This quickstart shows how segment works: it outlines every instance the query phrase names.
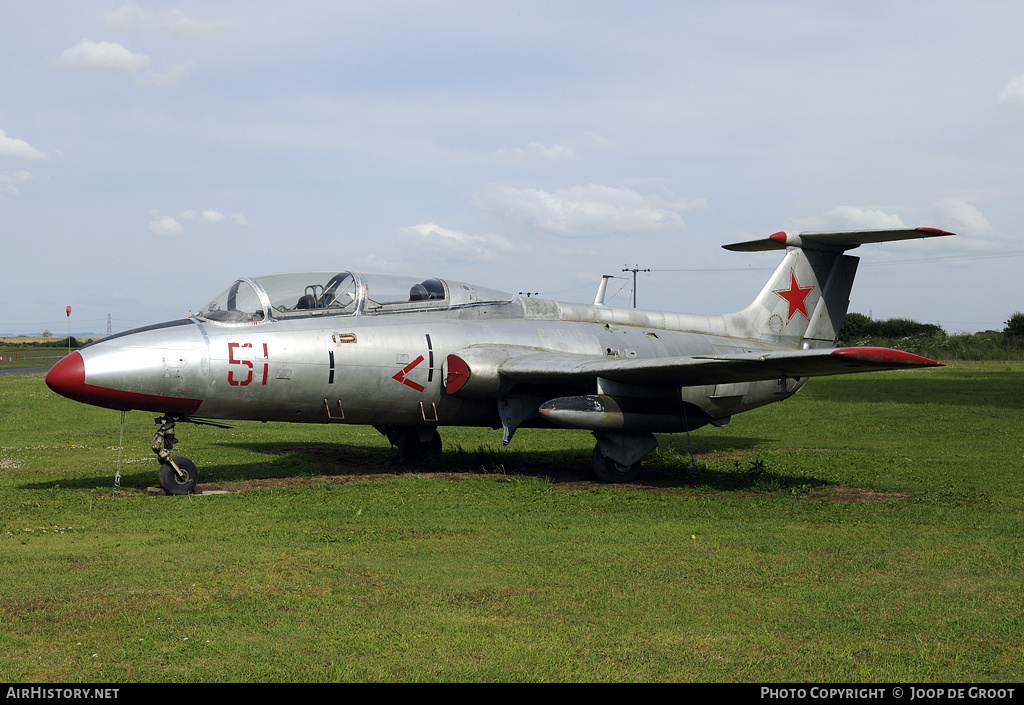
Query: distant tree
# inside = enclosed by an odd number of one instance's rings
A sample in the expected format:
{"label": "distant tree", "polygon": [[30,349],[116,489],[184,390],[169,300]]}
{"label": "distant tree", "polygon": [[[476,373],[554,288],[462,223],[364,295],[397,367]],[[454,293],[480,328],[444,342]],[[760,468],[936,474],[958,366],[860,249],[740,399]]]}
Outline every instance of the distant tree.
{"label": "distant tree", "polygon": [[945,332],[941,327],[935,324],[921,323],[908,319],[896,318],[882,321],[872,321],[873,326],[868,326],[867,334],[888,338],[927,337],[944,336]]}
{"label": "distant tree", "polygon": [[1014,312],[1006,322],[1006,326],[1003,332],[1003,338],[1004,346],[1012,348],[1020,348],[1024,347],[1024,313],[1020,312]]}
{"label": "distant tree", "polygon": [[48,329],[43,331],[42,336],[42,337],[47,338],[51,337],[53,335],[52,334]]}
{"label": "distant tree", "polygon": [[846,314],[843,325],[841,329],[841,337],[845,340],[849,340],[861,336],[866,325],[870,323],[870,319],[866,315],[858,313],[852,312]]}
{"label": "distant tree", "polygon": [[940,325],[918,322],[908,319],[897,318],[882,320],[873,320],[862,314],[856,313],[848,313],[845,318],[840,338],[848,343],[854,340],[872,337],[892,339],[911,338],[924,338],[943,337],[947,335]]}
{"label": "distant tree", "polygon": [[82,343],[72,336],[70,339],[66,337],[61,339],[48,340],[37,344],[42,347],[55,348],[69,348],[67,347],[77,348],[81,347]]}

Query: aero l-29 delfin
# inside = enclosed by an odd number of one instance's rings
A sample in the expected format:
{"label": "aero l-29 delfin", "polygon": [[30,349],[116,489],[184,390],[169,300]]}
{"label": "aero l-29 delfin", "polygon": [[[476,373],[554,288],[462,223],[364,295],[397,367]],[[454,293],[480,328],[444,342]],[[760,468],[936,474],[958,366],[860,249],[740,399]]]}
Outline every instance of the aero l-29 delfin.
{"label": "aero l-29 delfin", "polygon": [[567,303],[512,295],[484,287],[449,280],[341,271],[294,273],[239,279],[196,315],[111,336],[62,358],[45,377],[50,389],[73,400],[117,410],[142,410],[160,413],[153,448],[161,460],[158,479],[168,494],[192,493],[198,480],[196,466],[185,457],[171,455],[176,421],[222,424],[212,419],[371,424],[396,446],[403,463],[441,454],[440,426],[484,426],[502,429],[502,444],[508,444],[519,427],[550,426],[591,430],[597,441],[592,458],[596,477],[607,482],[632,481],[640,471],[641,459],[658,445],[654,433],[686,432],[706,425],[725,426],[733,415],[791,397],[813,376],[941,365],[934,361],[902,351],[867,347],[835,348],[859,259],[843,253],[862,244],[950,235],[934,228],[874,231],[772,234],[769,238],[724,246],[733,251],[787,250],[784,258],[749,307],[726,315],[696,315],[605,306],[603,285],[593,304]]}

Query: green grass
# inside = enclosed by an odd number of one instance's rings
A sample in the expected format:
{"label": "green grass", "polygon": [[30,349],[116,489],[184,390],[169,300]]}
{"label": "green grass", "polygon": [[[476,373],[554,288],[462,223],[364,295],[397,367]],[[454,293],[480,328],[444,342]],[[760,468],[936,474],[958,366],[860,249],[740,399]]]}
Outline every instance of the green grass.
{"label": "green grass", "polygon": [[16,346],[6,346],[0,345],[0,369],[36,366],[51,366],[67,353],[67,348]]}
{"label": "green grass", "polygon": [[989,363],[920,371],[814,379],[795,399],[736,417],[730,427],[664,437],[637,484],[618,488],[589,482],[592,437],[583,432],[521,429],[506,450],[496,430],[442,429],[447,455],[441,466],[406,473],[383,437],[370,428],[246,423],[235,431],[179,425],[180,450],[200,466],[200,485],[259,489],[202,497],[150,497],[141,491],[155,482],[152,414],[128,414],[120,491],[113,491],[120,414],[75,404],[49,393],[38,374],[0,377],[0,681],[875,681],[1019,681],[1024,675],[1024,423],[1024,366]]}

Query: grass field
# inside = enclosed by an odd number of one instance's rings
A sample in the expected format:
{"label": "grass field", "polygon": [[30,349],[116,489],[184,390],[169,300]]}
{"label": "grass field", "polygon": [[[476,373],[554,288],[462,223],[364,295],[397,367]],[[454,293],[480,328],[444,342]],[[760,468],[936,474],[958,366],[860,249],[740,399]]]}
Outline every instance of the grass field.
{"label": "grass field", "polygon": [[370,428],[246,423],[235,431],[179,425],[179,448],[200,466],[200,485],[236,491],[214,496],[152,497],[142,491],[156,482],[152,414],[128,414],[119,492],[113,491],[120,415],[63,400],[46,389],[41,373],[0,377],[0,681],[816,681],[820,682],[1021,681],[1024,675],[1024,365],[990,363],[812,380],[794,400],[736,417],[728,428],[664,437],[634,486],[601,486],[588,479],[593,439],[584,432],[520,430],[509,449],[499,448],[499,431],[444,428],[446,461],[426,472],[405,473],[384,438]]}
{"label": "grass field", "polygon": [[0,370],[22,367],[39,366],[50,366],[66,354],[68,349],[39,347],[6,346],[0,345]]}

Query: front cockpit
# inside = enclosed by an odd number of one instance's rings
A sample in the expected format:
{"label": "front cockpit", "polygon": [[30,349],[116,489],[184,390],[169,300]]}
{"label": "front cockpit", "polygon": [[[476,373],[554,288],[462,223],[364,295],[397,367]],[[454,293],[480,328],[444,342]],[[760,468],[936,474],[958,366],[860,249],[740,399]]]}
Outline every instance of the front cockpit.
{"label": "front cockpit", "polygon": [[384,274],[365,274],[349,271],[336,272],[310,272],[278,274],[238,279],[225,291],[204,307],[197,315],[199,319],[219,323],[253,324],[268,320],[389,313],[402,311],[439,310],[508,302],[514,298],[511,294],[473,285],[441,279]]}

